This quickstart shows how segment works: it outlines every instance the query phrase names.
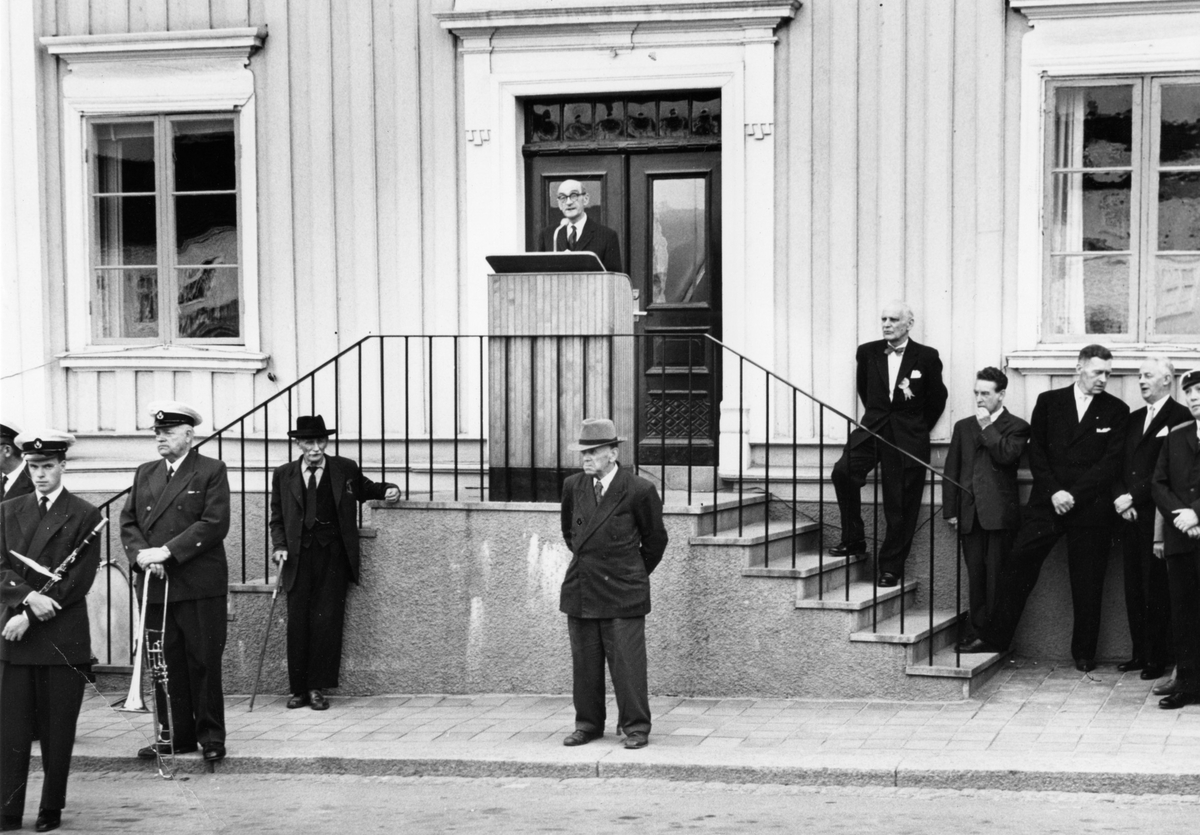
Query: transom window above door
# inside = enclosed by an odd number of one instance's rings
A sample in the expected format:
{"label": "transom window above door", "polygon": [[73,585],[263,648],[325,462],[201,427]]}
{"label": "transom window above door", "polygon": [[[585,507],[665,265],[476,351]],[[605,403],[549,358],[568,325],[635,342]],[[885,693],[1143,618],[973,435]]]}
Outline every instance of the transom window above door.
{"label": "transom window above door", "polygon": [[721,116],[720,92],[715,90],[662,93],[528,101],[524,109],[526,151],[548,152],[557,150],[576,151],[604,148],[634,148],[643,145],[659,148],[669,145],[681,147],[709,146],[720,142]]}
{"label": "transom window above door", "polygon": [[1043,340],[1076,341],[1100,334],[1110,341],[1145,342],[1200,342],[1200,76],[1148,76],[1054,80],[1047,84],[1045,184],[1043,211]]}

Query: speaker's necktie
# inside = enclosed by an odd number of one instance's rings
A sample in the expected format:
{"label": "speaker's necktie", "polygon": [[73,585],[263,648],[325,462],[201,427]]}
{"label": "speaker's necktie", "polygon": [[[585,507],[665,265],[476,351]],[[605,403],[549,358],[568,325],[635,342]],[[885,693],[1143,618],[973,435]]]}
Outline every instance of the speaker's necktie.
{"label": "speaker's necktie", "polygon": [[574,251],[576,247],[576,228],[573,224],[568,227],[567,242],[567,246],[568,250]]}
{"label": "speaker's necktie", "polygon": [[316,494],[317,490],[316,471],[316,467],[310,466],[308,469],[309,474],[306,491],[305,502],[305,513],[304,524],[305,528],[312,528],[316,521]]}
{"label": "speaker's necktie", "polygon": [[44,518],[48,511],[48,507],[49,501],[47,496],[44,495],[40,497],[39,504],[39,511],[40,517]]}

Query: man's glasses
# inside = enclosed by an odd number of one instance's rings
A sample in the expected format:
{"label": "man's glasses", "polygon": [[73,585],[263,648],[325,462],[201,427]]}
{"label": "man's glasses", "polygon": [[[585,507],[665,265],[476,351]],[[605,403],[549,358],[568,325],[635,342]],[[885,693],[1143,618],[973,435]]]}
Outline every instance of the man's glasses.
{"label": "man's glasses", "polygon": [[571,201],[578,201],[586,193],[582,192],[574,191],[568,194],[563,194],[561,193],[557,194],[557,201],[561,203]]}

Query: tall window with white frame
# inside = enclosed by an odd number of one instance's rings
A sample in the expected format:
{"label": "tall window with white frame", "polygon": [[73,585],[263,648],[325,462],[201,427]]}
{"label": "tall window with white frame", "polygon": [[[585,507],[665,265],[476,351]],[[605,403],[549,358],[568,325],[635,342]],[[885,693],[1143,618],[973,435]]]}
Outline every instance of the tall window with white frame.
{"label": "tall window with white frame", "polygon": [[1043,340],[1052,342],[1079,341],[1098,334],[1113,342],[1200,342],[1200,76],[1150,76],[1052,80],[1047,83],[1045,203],[1043,209]]}
{"label": "tall window with white frame", "polygon": [[93,280],[91,312],[93,340],[97,343],[174,343],[239,344],[243,343],[236,116],[224,115],[163,115],[150,117],[96,118],[89,120],[90,201]]}

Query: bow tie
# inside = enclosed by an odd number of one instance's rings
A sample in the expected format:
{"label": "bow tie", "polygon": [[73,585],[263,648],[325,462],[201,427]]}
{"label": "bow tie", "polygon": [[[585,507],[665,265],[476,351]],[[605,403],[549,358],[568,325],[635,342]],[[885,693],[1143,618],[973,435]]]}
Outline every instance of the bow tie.
{"label": "bow tie", "polygon": [[902,356],[904,352],[908,345],[903,345],[898,348],[894,348],[889,345],[885,347],[885,355],[890,355],[894,354],[898,356]]}

